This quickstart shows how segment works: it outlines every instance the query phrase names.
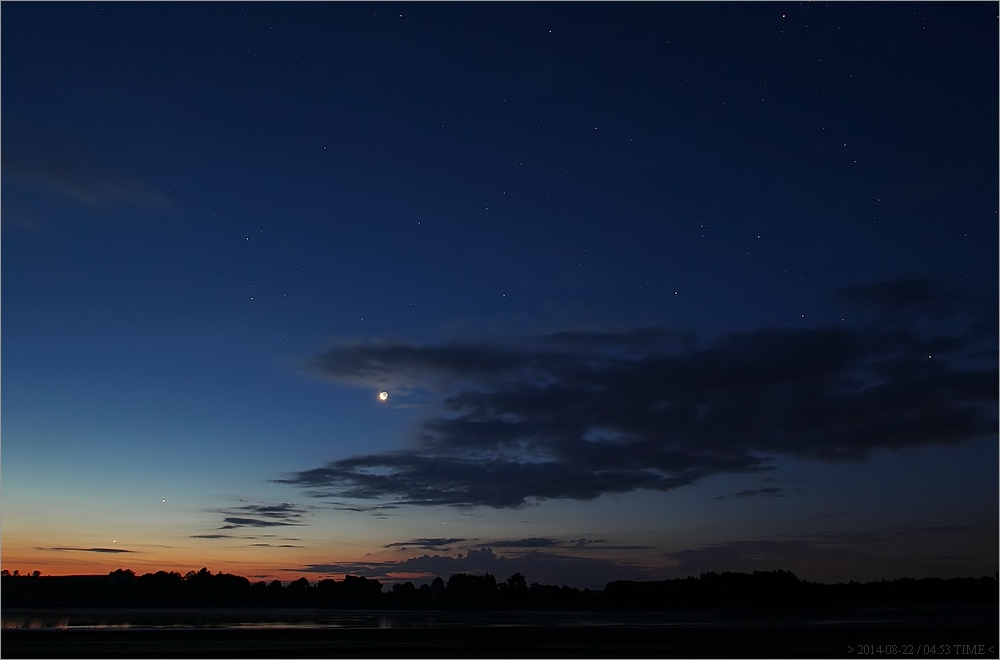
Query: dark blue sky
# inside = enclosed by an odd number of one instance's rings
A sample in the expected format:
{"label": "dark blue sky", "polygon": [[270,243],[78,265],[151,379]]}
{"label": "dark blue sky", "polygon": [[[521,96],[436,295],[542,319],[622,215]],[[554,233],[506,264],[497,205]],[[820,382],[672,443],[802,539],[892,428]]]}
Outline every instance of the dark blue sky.
{"label": "dark blue sky", "polygon": [[[60,572],[199,566],[281,576],[359,571],[382,577],[517,568],[530,578],[600,586],[604,576],[654,576],[710,570],[788,568],[812,580],[993,573],[997,554],[997,11],[990,3],[694,4],[3,3],[2,20],[4,567]],[[134,554],[91,552],[113,544]]]}

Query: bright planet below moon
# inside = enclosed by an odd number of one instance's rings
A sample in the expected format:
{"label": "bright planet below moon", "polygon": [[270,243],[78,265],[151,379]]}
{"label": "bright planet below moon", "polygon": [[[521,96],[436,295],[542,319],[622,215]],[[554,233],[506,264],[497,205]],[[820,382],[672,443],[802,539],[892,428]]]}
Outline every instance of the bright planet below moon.
{"label": "bright planet below moon", "polygon": [[385,401],[387,400],[389,395],[387,391],[381,391],[378,396],[381,401]]}

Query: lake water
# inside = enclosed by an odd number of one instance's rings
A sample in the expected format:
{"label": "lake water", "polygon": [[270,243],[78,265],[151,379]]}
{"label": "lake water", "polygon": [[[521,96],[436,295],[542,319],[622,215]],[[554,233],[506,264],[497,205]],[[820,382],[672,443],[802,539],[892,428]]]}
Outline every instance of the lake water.
{"label": "lake water", "polygon": [[829,609],[782,611],[612,612],[493,612],[289,609],[109,609],[83,608],[3,610],[1,626],[5,629],[152,629],[175,628],[275,629],[419,629],[548,627],[629,628],[702,627],[783,627],[806,628],[887,626],[891,627],[969,625],[994,625],[998,618],[998,607],[932,608]]}

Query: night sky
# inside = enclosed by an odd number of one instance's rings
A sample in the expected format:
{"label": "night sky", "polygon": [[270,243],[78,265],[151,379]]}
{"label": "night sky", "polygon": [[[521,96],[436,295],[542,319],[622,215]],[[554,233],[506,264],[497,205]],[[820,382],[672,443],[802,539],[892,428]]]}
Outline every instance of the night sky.
{"label": "night sky", "polygon": [[2,568],[57,574],[199,569],[283,579],[365,575],[389,582],[466,572],[593,588],[615,579],[659,579],[711,571],[784,569],[817,581],[994,575],[998,554],[998,40],[996,3],[690,4],[2,3]]}

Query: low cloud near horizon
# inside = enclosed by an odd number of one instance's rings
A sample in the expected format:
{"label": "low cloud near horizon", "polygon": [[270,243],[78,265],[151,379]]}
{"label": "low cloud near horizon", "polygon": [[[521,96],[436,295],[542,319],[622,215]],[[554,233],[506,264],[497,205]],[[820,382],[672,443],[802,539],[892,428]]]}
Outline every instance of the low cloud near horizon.
{"label": "low cloud near horizon", "polygon": [[534,551],[508,556],[498,555],[489,547],[453,555],[427,554],[396,561],[349,562],[322,564],[312,564],[287,570],[325,574],[354,574],[384,581],[402,582],[421,578],[393,577],[397,575],[412,575],[425,576],[428,583],[437,575],[445,579],[454,573],[493,574],[500,582],[515,573],[521,573],[531,582],[546,584],[563,584],[591,588],[603,588],[607,582],[620,579],[646,580],[656,578],[656,571],[637,564],[597,558],[584,558],[561,554]]}
{"label": "low cloud near horizon", "polygon": [[[610,550],[619,546],[605,546],[602,540],[581,539],[562,542],[552,539],[499,540],[465,552],[422,555],[403,559],[310,564],[286,570],[297,572],[339,576],[350,573],[386,582],[411,581],[418,584],[457,573],[492,574],[499,582],[518,572],[530,582],[581,588],[602,589],[610,582],[618,580],[660,580],[697,576],[706,572],[770,570],[790,570],[801,579],[830,583],[847,581],[932,575],[940,577],[977,577],[990,574],[996,546],[985,541],[996,538],[997,525],[904,525],[872,531],[830,531],[784,534],[772,539],[740,539],[661,553],[640,563],[605,557],[582,557],[571,553],[597,545]],[[926,548],[939,548],[941,554],[929,555]]]}
{"label": "low cloud near horizon", "polygon": [[[429,393],[441,401],[418,419],[409,445],[398,450],[350,457],[274,480],[303,488],[309,496],[386,501],[399,505],[517,508],[541,499],[589,499],[641,489],[668,491],[717,474],[771,470],[771,458],[782,456],[825,462],[864,461],[874,450],[897,450],[933,444],[952,445],[997,434],[996,320],[965,298],[925,280],[895,280],[838,291],[836,298],[870,312],[872,320],[864,326],[830,325],[804,329],[766,328],[723,336],[707,346],[696,347],[693,336],[657,326],[618,332],[565,332],[503,343],[451,343],[422,345],[395,341],[339,344],[316,358],[313,369],[326,378],[375,390]],[[777,489],[740,492],[737,497],[786,494]]]}

